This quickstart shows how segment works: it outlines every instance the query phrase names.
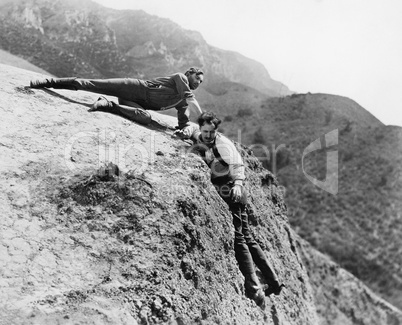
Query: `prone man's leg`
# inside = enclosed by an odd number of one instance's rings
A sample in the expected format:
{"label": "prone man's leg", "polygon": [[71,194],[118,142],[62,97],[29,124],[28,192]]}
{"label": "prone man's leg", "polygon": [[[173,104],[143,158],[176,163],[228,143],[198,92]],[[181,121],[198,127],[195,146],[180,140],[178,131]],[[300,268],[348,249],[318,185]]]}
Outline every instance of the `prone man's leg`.
{"label": "prone man's leg", "polygon": [[174,128],[158,119],[154,117],[140,105],[138,103],[125,100],[119,97],[119,102],[118,109],[121,115],[131,120],[139,123],[145,125],[151,125],[159,129],[164,129],[162,130],[170,129],[174,129]]}
{"label": "prone man's leg", "polygon": [[141,108],[141,106],[133,102],[124,101],[119,99],[119,102],[123,102],[126,104],[131,104],[131,108],[130,106],[116,104],[114,101],[109,101],[106,97],[102,96],[91,106],[89,111],[93,112],[98,111],[106,112],[121,116],[140,124],[147,125],[152,122],[152,118],[149,112]]}
{"label": "prone man's leg", "polygon": [[146,101],[146,96],[145,89],[138,79],[126,78],[102,79],[92,79],[70,78],[49,78],[41,80],[35,80],[31,81],[31,88],[51,88],[58,89],[81,90],[106,95],[113,96],[131,101]]}

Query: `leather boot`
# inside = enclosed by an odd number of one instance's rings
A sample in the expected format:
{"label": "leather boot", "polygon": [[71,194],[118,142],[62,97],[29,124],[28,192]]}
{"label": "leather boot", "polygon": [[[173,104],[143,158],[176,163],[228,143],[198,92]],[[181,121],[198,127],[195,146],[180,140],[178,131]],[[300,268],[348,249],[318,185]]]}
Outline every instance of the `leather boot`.
{"label": "leather boot", "polygon": [[255,302],[258,306],[263,307],[265,302],[265,297],[263,292],[260,286],[258,278],[256,274],[256,273],[245,274],[245,293],[247,297],[255,301]]}
{"label": "leather boot", "polygon": [[40,79],[38,80],[31,80],[30,83],[30,88],[50,88],[51,86],[51,79]]}
{"label": "leather boot", "polygon": [[30,88],[49,88],[60,89],[77,90],[73,83],[77,78],[46,78],[48,79],[31,80],[30,83]]}
{"label": "leather boot", "polygon": [[280,291],[286,286],[282,283],[281,285],[278,281],[272,281],[268,283],[268,287],[264,289],[265,296],[268,296],[272,294],[277,295],[278,295],[282,292]]}

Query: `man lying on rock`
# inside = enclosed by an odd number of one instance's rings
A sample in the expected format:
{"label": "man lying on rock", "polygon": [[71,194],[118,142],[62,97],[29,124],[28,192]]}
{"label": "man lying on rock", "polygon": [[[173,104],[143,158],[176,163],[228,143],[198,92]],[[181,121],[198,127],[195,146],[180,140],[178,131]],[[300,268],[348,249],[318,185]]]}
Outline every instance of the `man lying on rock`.
{"label": "man lying on rock", "polygon": [[92,105],[91,111],[105,111],[122,115],[136,122],[143,124],[150,124],[151,115],[145,110],[153,110],[158,111],[173,108],[177,109],[178,124],[177,128],[181,129],[189,125],[190,108],[194,108],[199,113],[203,113],[191,90],[196,90],[203,81],[204,72],[200,69],[192,67],[184,73],[178,73],[165,77],[160,77],[150,80],[145,80],[129,78],[99,79],[63,78],[50,78],[38,80],[33,80],[29,83],[31,88],[47,88],[77,90],[82,90],[117,97],[120,105],[110,101],[102,96]]}
{"label": "man lying on rock", "polygon": [[219,194],[228,205],[233,217],[233,223],[235,231],[235,239],[234,244],[235,256],[241,271],[245,278],[245,290],[247,297],[254,300],[261,307],[264,303],[264,294],[259,282],[254,266],[254,262],[261,271],[269,286],[265,290],[265,295],[269,295],[273,293],[279,295],[284,285],[279,283],[277,276],[272,269],[263,252],[258,244],[254,239],[249,229],[248,216],[246,207],[247,201],[247,195],[244,188],[245,176],[245,167],[241,156],[232,141],[223,135],[217,132],[219,126],[221,122],[213,112],[205,112],[200,115],[198,119],[198,125],[191,125],[174,133],[180,138],[193,140],[194,144],[192,149],[201,155],[203,159],[211,169],[211,180]]}

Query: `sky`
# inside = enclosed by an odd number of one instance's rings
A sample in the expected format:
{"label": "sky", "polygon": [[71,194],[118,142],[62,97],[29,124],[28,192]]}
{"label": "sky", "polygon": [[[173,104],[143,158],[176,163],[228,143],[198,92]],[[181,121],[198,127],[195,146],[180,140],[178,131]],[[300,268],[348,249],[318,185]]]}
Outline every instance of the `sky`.
{"label": "sky", "polygon": [[326,93],[350,97],[385,124],[402,126],[402,107],[400,97],[402,93],[402,0],[197,0],[94,0],[107,7],[117,9],[141,9],[150,14],[170,19],[184,28],[200,32],[208,44],[222,49],[235,51],[260,62],[264,65],[272,78],[281,82],[297,93]]}

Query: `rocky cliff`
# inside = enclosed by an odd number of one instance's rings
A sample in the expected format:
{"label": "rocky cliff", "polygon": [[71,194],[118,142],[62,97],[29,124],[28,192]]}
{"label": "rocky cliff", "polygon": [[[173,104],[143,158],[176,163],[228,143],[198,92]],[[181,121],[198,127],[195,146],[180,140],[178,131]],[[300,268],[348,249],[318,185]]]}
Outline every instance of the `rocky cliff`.
{"label": "rocky cliff", "polygon": [[[267,308],[262,310],[244,296],[243,281],[234,259],[231,220],[226,206],[210,186],[207,168],[198,157],[185,154],[186,143],[171,138],[171,134],[145,128],[118,117],[102,113],[87,113],[86,108],[97,96],[65,91],[53,92],[23,88],[35,74],[2,66],[3,83],[0,107],[3,113],[1,133],[2,163],[1,181],[2,229],[1,257],[3,266],[1,287],[2,319],[16,323],[46,324],[82,322],[92,324],[156,323],[160,322],[181,324],[202,323],[252,324],[273,323],[314,324],[316,317],[312,293],[305,270],[296,251],[286,217],[286,210],[279,187],[272,175],[260,168],[256,159],[249,158],[250,185],[258,189],[250,199],[257,217],[253,221],[256,235],[280,276],[290,286],[278,297],[267,298]],[[110,162],[118,165],[121,172],[119,178],[107,167],[98,171]]]}
{"label": "rocky cliff", "polygon": [[[2,152],[0,182],[1,225],[0,261],[1,265],[0,316],[2,324],[218,324],[348,324],[334,321],[334,314],[339,313],[352,324],[375,324],[379,314],[384,324],[401,324],[402,313],[375,297],[362,302],[359,292],[329,281],[336,272],[319,271],[330,269],[344,275],[342,270],[307,246],[303,246],[289,227],[282,190],[275,177],[262,167],[246,148],[241,150],[246,160],[251,205],[255,213],[252,219],[253,232],[286,287],[280,295],[266,298],[266,309],[261,309],[244,296],[243,280],[234,258],[231,220],[227,207],[210,185],[208,169],[197,156],[185,153],[189,144],[173,138],[169,132],[143,127],[119,117],[99,112],[87,113],[88,105],[96,99],[96,95],[81,92],[33,90],[26,87],[31,79],[40,75],[0,64],[1,80],[0,110],[2,114],[0,144]],[[370,310],[363,320],[355,315]],[[356,279],[348,275],[348,283],[359,283]],[[160,116],[168,123],[175,124],[170,117]],[[349,313],[338,306],[348,306]]]}

